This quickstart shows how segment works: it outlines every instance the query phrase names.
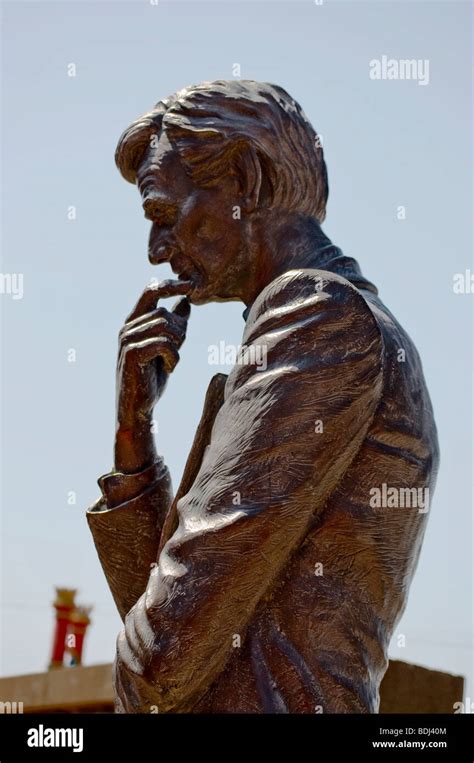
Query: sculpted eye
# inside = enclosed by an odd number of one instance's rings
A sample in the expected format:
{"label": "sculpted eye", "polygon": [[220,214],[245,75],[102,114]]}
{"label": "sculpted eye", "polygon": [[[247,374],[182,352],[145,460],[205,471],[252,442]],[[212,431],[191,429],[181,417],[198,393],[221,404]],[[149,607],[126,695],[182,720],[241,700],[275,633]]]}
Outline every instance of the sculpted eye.
{"label": "sculpted eye", "polygon": [[159,215],[145,214],[146,219],[150,220],[151,222],[164,227],[171,227],[175,221],[175,217],[170,215]]}

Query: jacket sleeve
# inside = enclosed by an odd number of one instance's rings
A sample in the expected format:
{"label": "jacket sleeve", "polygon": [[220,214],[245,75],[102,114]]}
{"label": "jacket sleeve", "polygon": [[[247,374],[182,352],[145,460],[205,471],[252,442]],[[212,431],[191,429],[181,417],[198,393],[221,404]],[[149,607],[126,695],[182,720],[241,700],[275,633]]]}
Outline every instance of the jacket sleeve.
{"label": "jacket sleeve", "polygon": [[162,526],[172,499],[172,489],[170,476],[167,468],[161,459],[152,467],[152,474],[141,473],[135,476],[135,494],[125,501],[120,501],[125,491],[120,479],[120,475],[113,473],[106,475],[99,480],[104,495],[87,510],[86,515],[89,527],[92,533],[99,559],[122,620],[145,590],[152,566],[156,561]]}
{"label": "jacket sleeve", "polygon": [[145,591],[127,617],[117,645],[115,684],[118,711],[148,713],[153,705],[161,712],[189,710],[223,669],[231,652],[233,635],[243,636],[258,604],[269,595],[291,556],[357,453],[380,400],[382,384],[382,340],[376,321],[361,294],[343,278],[319,270],[287,272],[263,291],[249,313],[243,340],[243,351],[227,381],[224,404],[217,415],[200,470],[190,490],[178,501],[179,526],[163,549]]}
{"label": "jacket sleeve", "polygon": [[146,588],[151,569],[155,566],[159,552],[177,526],[176,504],[179,499],[192,486],[202,460],[203,453],[209,442],[211,429],[217,412],[222,404],[226,375],[216,374],[211,380],[206,394],[203,411],[185,467],[179,488],[173,501],[171,479],[168,470],[160,456],[153,465],[138,474],[128,475],[112,472],[98,479],[103,496],[89,508],[86,515],[100,561],[118,610],[122,620]]}

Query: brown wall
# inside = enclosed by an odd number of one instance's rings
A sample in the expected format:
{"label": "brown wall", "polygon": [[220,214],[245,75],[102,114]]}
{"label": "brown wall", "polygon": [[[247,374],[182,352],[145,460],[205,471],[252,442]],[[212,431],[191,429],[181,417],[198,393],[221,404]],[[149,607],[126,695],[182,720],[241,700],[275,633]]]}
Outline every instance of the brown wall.
{"label": "brown wall", "polygon": [[[38,674],[16,676],[0,679],[0,702],[23,702],[23,712],[75,713],[80,712],[113,712],[112,667],[109,663],[95,666],[57,669]],[[453,704],[463,699],[464,678],[397,661],[391,661],[381,687],[380,713],[453,713]],[[8,711],[8,707],[0,708],[0,712]]]}

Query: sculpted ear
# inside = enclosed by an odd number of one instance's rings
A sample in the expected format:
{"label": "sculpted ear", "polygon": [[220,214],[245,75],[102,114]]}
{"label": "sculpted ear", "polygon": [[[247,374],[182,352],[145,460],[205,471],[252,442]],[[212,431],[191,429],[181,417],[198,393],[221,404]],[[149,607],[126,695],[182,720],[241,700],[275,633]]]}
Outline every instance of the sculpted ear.
{"label": "sculpted ear", "polygon": [[239,176],[242,194],[242,207],[246,213],[251,213],[257,208],[262,184],[262,168],[256,151],[253,146],[245,145],[241,148],[236,162],[239,172]]}

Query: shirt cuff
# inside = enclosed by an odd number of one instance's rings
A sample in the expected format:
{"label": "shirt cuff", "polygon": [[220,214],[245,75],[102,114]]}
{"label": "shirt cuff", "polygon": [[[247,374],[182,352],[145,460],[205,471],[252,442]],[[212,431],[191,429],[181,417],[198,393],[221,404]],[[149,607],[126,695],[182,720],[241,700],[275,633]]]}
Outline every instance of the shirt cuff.
{"label": "shirt cuff", "polygon": [[160,482],[164,477],[168,475],[168,469],[161,458],[143,471],[131,474],[127,474],[115,471],[102,476],[98,479],[98,483],[107,506],[110,509],[114,508],[137,497],[146,490]]}

